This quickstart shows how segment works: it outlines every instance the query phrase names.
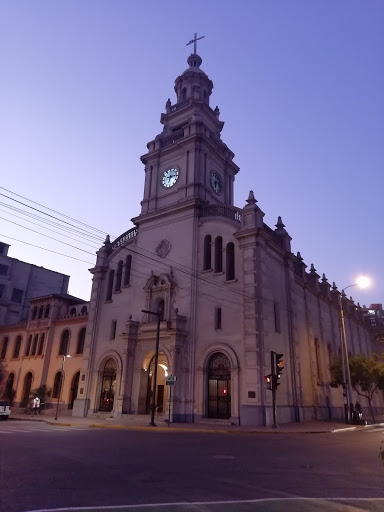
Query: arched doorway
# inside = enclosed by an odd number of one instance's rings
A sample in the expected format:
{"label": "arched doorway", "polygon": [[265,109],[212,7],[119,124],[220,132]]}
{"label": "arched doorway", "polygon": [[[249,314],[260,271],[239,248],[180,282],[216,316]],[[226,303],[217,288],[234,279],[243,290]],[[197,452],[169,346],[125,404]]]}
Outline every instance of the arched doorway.
{"label": "arched doorway", "polygon": [[112,359],[107,360],[105,364],[103,369],[101,390],[100,399],[99,411],[109,412],[113,410],[114,395],[116,383],[116,379],[117,365],[115,360],[111,358]]}
{"label": "arched doorway", "polygon": [[[151,411],[153,386],[154,382],[154,364],[155,356],[151,354],[144,359],[141,383],[141,390],[139,398],[139,409],[138,407],[139,414],[149,414]],[[166,401],[166,384],[165,377],[168,376],[168,370],[169,366],[167,356],[161,350],[158,355],[157,383],[156,398],[156,413],[162,413],[165,411]]]}
{"label": "arched doorway", "polygon": [[24,380],[24,384],[22,398],[20,406],[22,407],[26,407],[28,405],[29,399],[32,383],[33,377],[31,372],[30,372],[28,373],[27,373]]}
{"label": "arched doorway", "polygon": [[207,374],[208,378],[208,399],[207,410],[209,418],[228,419],[231,415],[231,366],[230,361],[226,355],[218,352],[211,356],[208,362]]}
{"label": "arched doorway", "polygon": [[78,388],[79,382],[80,372],[77,372],[73,378],[72,380],[70,394],[70,399],[68,405],[68,409],[73,409],[73,405],[75,400],[77,397]]}

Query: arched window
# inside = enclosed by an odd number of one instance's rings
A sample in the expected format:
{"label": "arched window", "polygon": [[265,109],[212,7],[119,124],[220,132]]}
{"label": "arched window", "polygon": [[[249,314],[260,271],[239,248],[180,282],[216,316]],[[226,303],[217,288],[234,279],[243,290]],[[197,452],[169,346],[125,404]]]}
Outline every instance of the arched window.
{"label": "arched window", "polygon": [[8,345],[8,337],[5,337],[3,340],[2,351],[1,349],[0,359],[5,359]]}
{"label": "arched window", "polygon": [[44,311],[44,307],[42,304],[39,309],[38,318],[38,319],[42,319],[43,317]]}
{"label": "arched window", "polygon": [[32,374],[30,371],[25,377],[21,403],[21,407],[26,407],[28,403],[32,384],[33,378]]}
{"label": "arched window", "polygon": [[235,261],[234,248],[234,244],[231,242],[227,244],[226,249],[226,280],[231,280],[235,279]]}
{"label": "arched window", "polygon": [[31,347],[32,341],[32,335],[29,335],[27,344],[26,349],[25,356],[29,356],[30,354]]}
{"label": "arched window", "polygon": [[79,333],[78,341],[76,353],[79,354],[83,354],[85,341],[86,329],[85,327],[81,329]]}
{"label": "arched window", "polygon": [[123,261],[119,261],[118,264],[116,276],[115,287],[115,291],[120,291],[121,289],[122,278],[123,268]]}
{"label": "arched window", "polygon": [[44,317],[47,318],[49,317],[50,311],[50,305],[48,304],[45,309],[45,313]]}
{"label": "arched window", "polygon": [[65,330],[62,334],[60,346],[59,355],[66,355],[68,354],[69,336],[69,330]]}
{"label": "arched window", "polygon": [[186,99],[187,95],[187,90],[185,86],[182,90],[181,99],[184,100]]}
{"label": "arched window", "polygon": [[13,387],[15,374],[14,373],[10,373],[7,379],[7,380],[5,388],[4,396],[10,403],[11,406],[13,401],[14,396]]}
{"label": "arched window", "polygon": [[83,314],[87,314],[88,313],[87,306],[83,306],[81,309],[81,313]]}
{"label": "arched window", "polygon": [[22,338],[20,334],[19,336],[17,336],[15,344],[13,358],[18,358],[20,353]]}
{"label": "arched window", "polygon": [[31,356],[36,355],[38,340],[38,334],[35,334],[34,337],[33,342]]}
{"label": "arched window", "polygon": [[32,316],[32,320],[35,320],[37,316],[37,312],[38,310],[36,305],[33,309]]}
{"label": "arched window", "polygon": [[[160,321],[164,321],[164,314],[165,306],[164,299],[161,298],[157,298],[154,304],[154,312],[159,312],[160,314]],[[156,319],[157,321],[157,316]]]}
{"label": "arched window", "polygon": [[61,387],[62,381],[62,372],[60,371],[56,373],[54,381],[52,396],[54,398],[59,398],[60,396]]}
{"label": "arched window", "polygon": [[131,268],[132,259],[132,255],[128,255],[126,258],[125,268],[124,283],[126,286],[130,284]]}
{"label": "arched window", "polygon": [[211,235],[206,235],[204,239],[204,270],[209,270],[212,268],[211,265],[211,244],[212,238],[211,240]]}
{"label": "arched window", "polygon": [[215,238],[215,272],[218,273],[223,271],[222,258],[222,244],[223,244],[221,235]]}
{"label": "arched window", "polygon": [[45,339],[45,335],[43,332],[40,336],[39,346],[38,351],[38,355],[42,355],[43,353],[44,343]]}
{"label": "arched window", "polygon": [[108,285],[107,289],[106,300],[109,301],[112,299],[113,284],[114,276],[114,270],[110,270],[108,278]]}
{"label": "arched window", "polygon": [[71,315],[76,315],[76,307],[75,309],[74,307],[70,309],[70,315],[73,316]]}

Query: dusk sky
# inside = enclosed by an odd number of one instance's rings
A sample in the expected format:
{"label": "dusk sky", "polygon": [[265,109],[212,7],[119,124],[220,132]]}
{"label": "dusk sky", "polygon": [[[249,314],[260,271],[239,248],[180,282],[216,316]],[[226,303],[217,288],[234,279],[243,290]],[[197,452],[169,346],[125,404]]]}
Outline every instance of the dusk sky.
{"label": "dusk sky", "polygon": [[[147,152],[146,144],[163,130],[159,120],[168,98],[175,104],[174,81],[187,67],[187,58],[193,46],[185,46],[195,32],[206,37],[198,42],[198,52],[203,60],[202,68],[214,83],[210,105],[220,107],[220,119],[225,122],[222,139],[236,155],[234,160],[240,169],[235,182],[235,206],[243,207],[251,189],[265,215],[264,221],[273,229],[280,215],[292,239],[292,252],[300,251],[309,271],[311,263],[340,289],[354,283],[359,274],[368,274],[374,283],[370,290],[346,290],[359,304],[384,303],[383,173],[384,67],[384,0],[285,0],[221,1],[39,0],[0,2],[0,240],[11,245],[9,256],[70,275],[70,293],[86,300],[90,298],[91,274],[87,271],[95,264],[95,253],[108,232],[113,239],[132,227],[131,218],[139,215],[144,183],[144,168],[139,157]],[[78,220],[87,225],[81,233],[67,232],[75,241],[64,237],[58,226],[48,225],[24,212],[44,217],[43,213],[27,208],[26,204],[67,222],[71,230]],[[85,261],[78,261],[15,240],[18,240]]]}

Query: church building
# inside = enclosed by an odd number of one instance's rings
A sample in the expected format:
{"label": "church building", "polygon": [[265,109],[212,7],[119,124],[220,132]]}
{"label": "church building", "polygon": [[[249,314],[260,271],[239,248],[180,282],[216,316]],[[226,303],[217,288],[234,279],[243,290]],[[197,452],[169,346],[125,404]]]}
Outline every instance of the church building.
{"label": "church building", "polygon": [[[340,292],[312,267],[308,270],[300,255],[291,253],[291,239],[280,217],[273,228],[263,222],[264,214],[251,190],[241,207],[234,206],[234,178],[240,170],[234,161],[234,154],[221,138],[223,124],[218,107],[212,108],[210,103],[213,83],[201,68],[202,58],[194,52],[188,58],[188,67],[175,81],[176,102],[168,100],[161,116],[162,132],[147,144],[148,151],[141,159],[144,167],[141,211],[132,221],[134,226],[112,242],[108,237],[98,252],[95,265],[83,356],[76,399],[73,405],[73,416],[102,415],[120,417],[150,413],[152,392],[156,373],[156,414],[175,422],[188,422],[225,420],[236,425],[272,425],[272,395],[265,378],[271,371],[271,351],[282,355],[284,369],[276,393],[278,423],[316,419],[343,418],[343,390],[331,387],[329,362],[340,354]],[[342,295],[349,352],[370,354],[380,351],[356,305]],[[383,408],[382,394],[376,394],[375,407]],[[157,335],[159,343],[157,369],[155,365]]]}

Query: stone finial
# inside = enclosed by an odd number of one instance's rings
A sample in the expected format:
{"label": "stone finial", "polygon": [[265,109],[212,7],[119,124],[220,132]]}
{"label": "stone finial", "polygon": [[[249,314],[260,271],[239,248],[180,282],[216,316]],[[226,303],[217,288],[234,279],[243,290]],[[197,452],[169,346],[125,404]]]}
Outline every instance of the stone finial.
{"label": "stone finial", "polygon": [[326,282],[325,283],[328,281],[324,273],[322,275],[322,282]]}
{"label": "stone finial", "polygon": [[281,216],[278,216],[277,224],[276,225],[275,224],[276,228],[280,229],[284,229],[285,227],[285,225],[283,224]]}
{"label": "stone finial", "polygon": [[312,274],[316,273],[316,270],[313,263],[311,263],[310,272]]}
{"label": "stone finial", "polygon": [[298,250],[297,255],[297,259],[301,261],[302,263],[303,259],[300,252]]}
{"label": "stone finial", "polygon": [[129,317],[129,321],[133,320],[132,319],[132,314],[130,314]]}
{"label": "stone finial", "polygon": [[335,283],[336,282],[333,282],[332,289],[333,291],[337,291],[337,287]]}
{"label": "stone finial", "polygon": [[104,246],[106,246],[110,245],[111,241],[110,240],[110,236],[107,234],[106,238],[104,242]]}
{"label": "stone finial", "polygon": [[361,308],[360,303],[358,301],[357,306],[359,308]]}
{"label": "stone finial", "polygon": [[342,290],[341,295],[344,299],[346,296],[345,292],[346,291]]}
{"label": "stone finial", "polygon": [[257,202],[257,201],[254,196],[253,190],[250,190],[248,198],[246,201],[248,204],[256,204]]}
{"label": "stone finial", "polygon": [[219,119],[220,111],[217,105],[214,110],[214,113],[217,119]]}

